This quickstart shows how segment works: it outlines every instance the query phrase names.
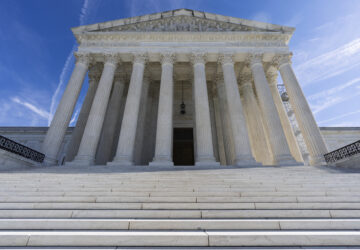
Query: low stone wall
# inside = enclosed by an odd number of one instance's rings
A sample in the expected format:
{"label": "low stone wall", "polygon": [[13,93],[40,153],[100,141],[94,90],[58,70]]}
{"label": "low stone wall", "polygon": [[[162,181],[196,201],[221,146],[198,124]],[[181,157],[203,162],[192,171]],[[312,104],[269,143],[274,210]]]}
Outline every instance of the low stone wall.
{"label": "low stone wall", "polygon": [[[48,128],[49,127],[0,127],[0,135],[2,135],[17,142],[27,146],[33,149],[41,152],[41,146]],[[321,132],[327,145],[329,152],[354,142],[360,139],[360,127],[320,127]],[[67,131],[60,151],[58,157],[59,162],[61,163],[66,151],[66,146],[70,140],[73,127],[69,127]]]}
{"label": "low stone wall", "polygon": [[2,149],[0,149],[0,171],[5,170],[7,171],[22,168],[38,166],[40,164],[36,162],[16,154]]}
{"label": "low stone wall", "polygon": [[360,140],[360,127],[320,127],[320,130],[326,143],[329,152],[330,152],[337,149],[352,143],[358,140]]}

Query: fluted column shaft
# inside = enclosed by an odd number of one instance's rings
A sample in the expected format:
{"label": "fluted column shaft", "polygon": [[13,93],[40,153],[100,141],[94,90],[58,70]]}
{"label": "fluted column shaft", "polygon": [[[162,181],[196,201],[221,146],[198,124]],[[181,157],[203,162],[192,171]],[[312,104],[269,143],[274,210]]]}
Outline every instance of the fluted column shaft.
{"label": "fluted column shaft", "polygon": [[194,85],[193,87],[194,91],[195,113],[196,135],[196,151],[197,155],[195,164],[198,166],[204,166],[219,165],[219,163],[215,161],[212,138],[212,129],[211,131],[209,104],[207,89],[205,70],[205,59],[203,54],[194,54],[191,59],[193,64],[194,76]]}
{"label": "fluted column shaft", "polygon": [[155,155],[153,161],[149,164],[152,166],[173,166],[172,156],[173,128],[173,94],[174,90],[173,75],[173,61],[174,59],[172,54],[164,54],[161,61],[162,67],[159,102],[158,110],[157,125],[156,136]]}
{"label": "fluted column shaft", "polygon": [[99,82],[99,76],[94,72],[90,71],[88,75],[89,81],[89,86],[79,114],[78,118],[69,143],[67,147],[66,160],[68,162],[72,161],[76,155],[78,151],[79,147],[84,131],[91,107]]}
{"label": "fluted column shaft", "polygon": [[296,165],[296,161],[292,156],[288,145],[286,139],[285,134],[282,128],[280,119],[273,99],[271,93],[266,77],[262,63],[262,55],[251,55],[250,64],[254,79],[255,87],[259,100],[260,107],[263,113],[264,120],[269,138],[270,143],[273,154],[274,160],[277,165]]}
{"label": "fluted column shaft", "polygon": [[232,165],[235,153],[234,152],[233,140],[232,135],[230,121],[228,106],[226,98],[225,86],[223,76],[219,76],[218,75],[216,84],[218,97],[219,101],[219,106],[221,122],[222,128],[223,140],[225,155],[226,160],[225,158],[226,164],[224,165]]}
{"label": "fluted column shaft", "polygon": [[290,60],[289,55],[285,55],[277,58],[279,67],[279,70],[287,91],[289,98],[291,104],[293,108],[301,131],[304,137],[306,145],[310,155],[310,165],[318,165],[325,164],[324,157],[323,155],[327,153],[327,148],[308,104],[300,86],[290,64]]}
{"label": "fluted column shaft", "polygon": [[138,54],[134,56],[132,73],[129,87],[127,96],[123,118],[121,128],[117,149],[116,154],[112,162],[109,162],[108,165],[121,166],[126,166],[133,165],[133,158],[136,130],[138,121],[138,117],[140,105],[143,83],[143,79],[146,57],[144,54]]}
{"label": "fluted column shaft", "polygon": [[55,165],[57,162],[57,157],[67,129],[77,101],[87,70],[88,70],[89,60],[90,59],[88,54],[76,54],[77,59],[74,70],[70,78],[67,86],[53,118],[50,126],[48,130],[42,146],[42,151],[45,155],[45,159],[44,164],[49,165]]}
{"label": "fluted column shaft", "polygon": [[253,90],[251,72],[248,71],[251,70],[247,68],[242,71],[241,77],[241,84],[240,88],[242,93],[242,101],[244,108],[244,112],[248,126],[249,130],[250,143],[252,146],[253,154],[256,160],[257,161],[262,162],[263,165],[273,165],[272,152],[268,146],[267,139],[267,135],[264,129],[263,122],[260,114],[261,112],[259,107]]}
{"label": "fluted column shaft", "polygon": [[125,82],[123,77],[115,75],[112,93],[111,94],[110,99],[106,113],[102,131],[102,135],[100,141],[98,150],[97,155],[100,159],[96,159],[97,164],[106,164],[110,159],[111,152],[117,123],[119,118],[122,99],[125,86]]}
{"label": "fluted column shaft", "polygon": [[103,124],[113,82],[114,76],[118,61],[117,55],[110,54],[106,55],[104,67],[99,83],[89,115],[82,139],[80,145],[78,153],[74,160],[71,164],[80,165],[94,165],[95,161],[95,157],[96,151],[100,137],[101,131]]}
{"label": "fluted column shaft", "polygon": [[257,164],[255,160],[252,155],[251,148],[249,140],[248,131],[244,115],[235,73],[234,68],[234,63],[232,59],[232,55],[228,54],[224,55],[221,55],[219,59],[222,66],[224,77],[226,98],[227,100],[230,119],[230,122],[233,140],[235,153],[235,158],[233,164],[237,166],[242,166],[253,165]]}
{"label": "fluted column shaft", "polygon": [[266,126],[270,144],[272,149],[274,160],[277,165],[295,165],[297,164],[290,152],[284,132],[282,128],[281,122],[274,102],[272,96],[266,77],[263,67],[262,62],[262,55],[256,54],[251,56],[250,60],[250,64],[254,79],[255,87],[259,100],[260,107],[262,111]]}
{"label": "fluted column shaft", "polygon": [[269,66],[271,67],[267,70],[268,82],[269,80],[269,85],[273,99],[275,103],[280,119],[288,144],[290,148],[291,153],[295,159],[295,160],[299,162],[303,162],[302,156],[296,139],[284,106],[277,86],[278,82],[277,83],[278,72],[276,68],[272,66]]}

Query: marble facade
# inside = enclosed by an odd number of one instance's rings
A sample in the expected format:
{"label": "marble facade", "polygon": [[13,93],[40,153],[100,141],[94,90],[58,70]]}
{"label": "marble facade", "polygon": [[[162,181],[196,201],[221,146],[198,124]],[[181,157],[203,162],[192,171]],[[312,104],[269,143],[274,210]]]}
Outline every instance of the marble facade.
{"label": "marble facade", "polygon": [[[276,86],[279,73],[283,79],[296,120],[306,145],[311,165],[319,165],[324,163],[323,155],[327,152],[327,148],[291,66],[291,53],[288,47],[294,28],[183,9],[72,28],[79,45],[76,55],[76,64],[68,84],[43,143],[42,151],[46,156],[45,165],[57,165],[57,158],[86,74],[89,76],[89,87],[75,128],[68,146],[65,160],[66,164],[85,166],[97,164],[115,166],[143,165],[158,166],[174,166],[173,155],[175,149],[174,130],[179,129],[192,129],[194,165],[201,166],[231,165],[240,166],[279,165],[301,165],[304,160]],[[185,103],[185,113],[181,112],[181,103]]]}

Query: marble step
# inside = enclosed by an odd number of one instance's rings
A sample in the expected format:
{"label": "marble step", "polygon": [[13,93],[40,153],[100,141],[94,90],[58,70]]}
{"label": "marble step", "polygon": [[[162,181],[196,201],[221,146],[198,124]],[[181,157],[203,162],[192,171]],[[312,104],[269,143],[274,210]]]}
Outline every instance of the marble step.
{"label": "marble step", "polygon": [[30,231],[0,231],[0,246],[25,246],[29,247],[34,246],[74,246],[161,246],[214,246],[218,247],[233,246],[289,246],[360,246],[360,231],[234,231],[156,231],[84,231],[80,230],[72,231]]}
{"label": "marble step", "polygon": [[289,203],[282,203],[278,202],[268,203],[234,203],[196,203],[184,202],[180,203],[174,202],[170,203],[166,202],[161,203],[153,202],[137,202],[133,203],[129,202],[116,203],[104,202],[106,203],[92,202],[80,202],[74,203],[70,202],[62,203],[43,202],[41,203],[29,202],[25,203],[18,202],[14,203],[0,203],[0,209],[130,209],[147,210],[164,209],[171,210],[188,209],[192,210],[197,209],[258,209],[262,210],[271,209],[298,209],[296,210],[305,209],[345,209],[360,210],[360,203],[346,203],[342,202],[336,203],[295,203],[297,202]]}
{"label": "marble step", "polygon": [[270,209],[266,210],[217,210],[160,210],[114,210],[99,210],[93,209],[89,210],[61,209],[53,209],[49,210],[41,209],[28,209],[8,210],[0,210],[0,218],[207,218],[211,219],[216,218],[220,219],[223,218],[360,218],[360,210],[319,210],[303,210],[295,209],[287,210],[283,209],[279,210],[274,210]]}
{"label": "marble step", "polygon": [[49,219],[39,218],[41,219],[0,219],[0,230],[360,230],[360,219],[226,219],[137,219]]}

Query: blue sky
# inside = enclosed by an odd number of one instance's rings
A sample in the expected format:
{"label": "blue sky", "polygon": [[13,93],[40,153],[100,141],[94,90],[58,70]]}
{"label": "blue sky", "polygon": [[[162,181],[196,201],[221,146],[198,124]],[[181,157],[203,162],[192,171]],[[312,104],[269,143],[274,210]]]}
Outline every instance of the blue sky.
{"label": "blue sky", "polygon": [[[1,89],[0,104],[0,126],[48,126],[55,111],[73,68],[74,62],[73,51],[77,47],[70,29],[72,27],[180,8],[187,8],[241,18],[297,27],[289,47],[293,53],[293,67],[311,107],[319,126],[360,126],[360,0],[274,0],[270,1],[212,0],[67,0],[0,0],[0,85]],[[70,125],[74,125],[86,91],[86,83],[84,85]]]}

